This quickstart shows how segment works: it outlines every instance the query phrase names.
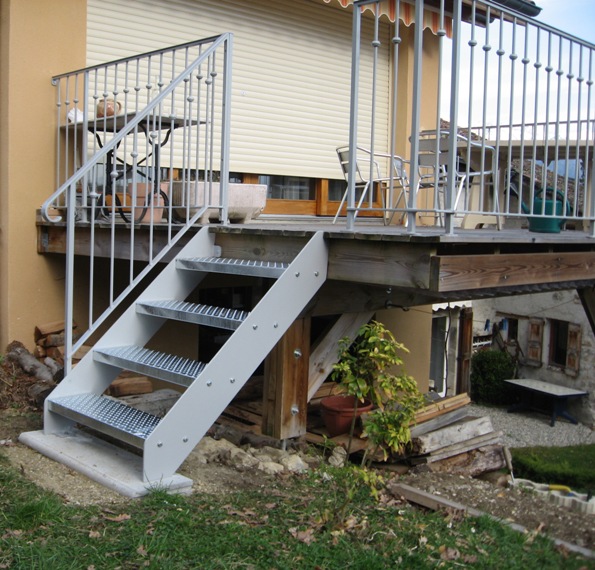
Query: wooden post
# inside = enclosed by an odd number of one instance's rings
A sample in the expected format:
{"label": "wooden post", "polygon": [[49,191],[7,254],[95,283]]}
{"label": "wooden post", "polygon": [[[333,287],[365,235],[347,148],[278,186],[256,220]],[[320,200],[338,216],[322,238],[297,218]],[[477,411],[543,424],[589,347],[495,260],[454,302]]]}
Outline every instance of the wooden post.
{"label": "wooden post", "polygon": [[296,320],[266,359],[265,364],[265,380],[264,385],[262,430],[264,434],[281,440],[300,436],[306,434],[308,380],[310,351],[310,318]]}

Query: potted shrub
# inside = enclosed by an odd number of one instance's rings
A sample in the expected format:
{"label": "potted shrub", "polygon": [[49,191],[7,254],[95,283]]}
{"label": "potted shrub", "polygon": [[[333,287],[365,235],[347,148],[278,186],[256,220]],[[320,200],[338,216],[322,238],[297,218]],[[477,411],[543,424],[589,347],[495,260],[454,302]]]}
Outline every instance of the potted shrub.
{"label": "potted shrub", "polygon": [[[423,405],[424,400],[413,378],[397,368],[404,364],[399,353],[407,350],[384,325],[374,320],[360,327],[355,342],[346,336],[339,343],[339,361],[334,365],[331,377],[338,385],[342,393],[350,399],[344,403],[351,408],[348,453],[350,446],[356,418],[362,410],[362,405],[376,408],[365,416],[364,433],[376,447],[384,450],[385,456],[391,451],[397,451],[410,440],[409,426],[415,415],[415,411]],[[329,404],[324,399],[321,403],[324,415]]]}

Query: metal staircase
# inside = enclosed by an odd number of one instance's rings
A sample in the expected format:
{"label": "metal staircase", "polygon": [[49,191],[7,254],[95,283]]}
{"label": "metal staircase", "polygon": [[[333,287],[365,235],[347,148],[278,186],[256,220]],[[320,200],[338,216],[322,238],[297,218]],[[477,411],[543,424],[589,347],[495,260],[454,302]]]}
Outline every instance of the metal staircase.
{"label": "metal staircase", "polygon": [[[177,255],[103,336],[46,400],[44,431],[24,433],[20,438],[30,446],[130,496],[142,495],[153,486],[186,487],[189,480],[176,480],[177,469],[313,297],[326,279],[328,249],[321,233],[316,233],[290,263],[274,263],[258,260],[227,259],[220,256],[220,249],[215,242],[215,235],[205,226]],[[205,363],[145,347],[157,331],[168,319],[231,330],[232,334],[210,362]],[[212,272],[241,276],[274,278],[275,282],[250,312],[186,302],[187,298],[205,276]],[[185,388],[177,402],[163,418],[138,410],[106,395],[105,391],[122,370],[134,371]],[[141,450],[143,458],[96,438],[94,431]],[[84,426],[93,431],[81,430],[77,426]]]}

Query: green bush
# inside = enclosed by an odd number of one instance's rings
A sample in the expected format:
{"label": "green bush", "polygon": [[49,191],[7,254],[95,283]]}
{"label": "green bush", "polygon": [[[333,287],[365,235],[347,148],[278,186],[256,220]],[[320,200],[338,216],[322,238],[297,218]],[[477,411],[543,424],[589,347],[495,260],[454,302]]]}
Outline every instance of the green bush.
{"label": "green bush", "polygon": [[511,404],[513,396],[513,392],[503,380],[514,378],[515,364],[513,358],[506,352],[490,350],[484,350],[474,354],[471,361],[471,397],[474,402],[487,404],[502,405]]}
{"label": "green bush", "polygon": [[528,479],[536,483],[564,485],[577,492],[595,492],[595,471],[593,467],[595,463],[595,445],[581,445],[569,447],[532,447],[511,449],[515,477]]}

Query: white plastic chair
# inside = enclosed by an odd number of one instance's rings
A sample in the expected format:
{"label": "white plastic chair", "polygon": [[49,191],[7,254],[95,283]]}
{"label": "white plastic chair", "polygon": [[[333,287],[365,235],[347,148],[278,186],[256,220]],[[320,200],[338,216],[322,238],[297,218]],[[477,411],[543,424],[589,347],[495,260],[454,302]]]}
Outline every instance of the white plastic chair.
{"label": "white plastic chair", "polygon": [[[407,161],[396,155],[392,156],[386,153],[376,153],[372,155],[371,151],[363,147],[357,146],[355,172],[355,190],[359,197],[355,214],[360,210],[369,191],[371,205],[375,185],[381,193],[382,201],[382,206],[385,211],[384,220],[390,223],[399,204],[403,201],[403,208],[406,208],[409,189],[409,180],[406,168]],[[349,169],[349,146],[341,146],[336,149],[340,164],[347,186],[332,223],[336,222],[345,203],[348,195]],[[381,160],[388,173],[384,175],[380,162]],[[398,192],[397,199],[393,202],[395,191]]]}
{"label": "white plastic chair", "polygon": [[[481,190],[489,184],[496,185],[496,178],[494,170],[496,165],[494,148],[479,142],[469,140],[462,135],[457,134],[457,155],[455,161],[454,181],[455,196],[453,211],[461,210],[465,215],[469,210],[472,186],[478,185]],[[448,180],[448,174],[450,134],[448,131],[422,131],[419,140],[418,169],[419,176],[416,191],[416,197],[421,189],[433,190],[432,205],[441,226],[442,222],[442,215],[446,208],[445,199]],[[482,170],[477,170],[471,167],[472,160],[471,153],[482,153],[487,159]],[[496,210],[499,211],[498,195],[494,186],[494,198]]]}

